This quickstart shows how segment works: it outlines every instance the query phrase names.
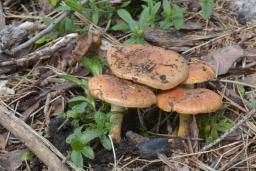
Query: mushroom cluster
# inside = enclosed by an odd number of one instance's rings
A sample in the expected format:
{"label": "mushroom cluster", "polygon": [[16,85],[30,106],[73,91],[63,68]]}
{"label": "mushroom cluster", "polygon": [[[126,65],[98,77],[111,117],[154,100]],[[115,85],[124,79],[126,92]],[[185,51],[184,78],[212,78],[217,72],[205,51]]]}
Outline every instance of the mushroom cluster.
{"label": "mushroom cluster", "polygon": [[[110,75],[102,75],[91,78],[88,85],[90,94],[95,97],[111,104],[111,110],[114,114],[112,120],[113,126],[109,133],[116,142],[120,142],[121,138],[120,134],[123,117],[123,112],[125,108],[145,108],[155,104],[164,111],[170,112],[174,111],[180,113],[180,127],[178,133],[179,136],[186,136],[186,131],[187,127],[185,123],[190,119],[186,114],[193,115],[203,113],[212,112],[219,108],[222,104],[220,96],[211,90],[205,89],[193,89],[193,84],[204,82],[214,77],[214,71],[207,65],[200,63],[192,63],[188,65],[185,59],[180,55],[173,51],[158,47],[149,45],[138,45],[136,44],[110,48],[107,53],[107,61],[112,72],[116,76]],[[159,89],[164,91],[157,96],[153,93],[152,89]],[[176,88],[180,85],[185,85],[186,88]],[[213,104],[215,100],[217,104]]]}

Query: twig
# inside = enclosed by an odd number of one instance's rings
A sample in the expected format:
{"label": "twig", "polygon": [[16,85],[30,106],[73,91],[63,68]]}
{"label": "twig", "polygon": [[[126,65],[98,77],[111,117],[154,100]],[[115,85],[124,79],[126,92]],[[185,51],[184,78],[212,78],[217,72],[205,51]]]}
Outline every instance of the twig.
{"label": "twig", "polygon": [[26,146],[43,162],[50,168],[54,171],[70,171],[53,152],[39,139],[35,135],[35,131],[21,120],[21,119],[17,118],[14,114],[8,112],[5,108],[0,106],[2,110],[0,112],[0,124],[7,129],[18,138],[22,141],[23,141]]}
{"label": "twig", "polygon": [[69,13],[67,11],[66,13],[62,13],[58,18],[45,29],[40,32],[33,37],[27,41],[21,44],[16,47],[15,46],[12,50],[11,48],[11,54],[14,54],[23,49],[28,47],[38,40],[43,36],[49,33],[54,29],[56,25],[60,23]]}
{"label": "twig", "polygon": [[6,25],[5,21],[5,17],[3,11],[2,1],[0,1],[0,30],[2,30],[5,26]]}
{"label": "twig", "polygon": [[256,111],[255,110],[254,108],[253,110],[252,110],[247,113],[246,114],[242,119],[231,128],[228,130],[221,136],[213,142],[208,145],[204,146],[201,151],[204,151],[209,149],[220,142],[227,137],[227,136],[238,128],[245,122],[254,115]]}
{"label": "twig", "polygon": [[[30,46],[31,45],[43,36],[51,32],[57,25],[58,24],[72,12],[65,12],[63,13],[52,23],[46,28],[27,41],[12,49],[11,50],[11,54],[14,54],[19,51]],[[82,3],[83,4],[87,3],[87,0],[83,0]]]}
{"label": "twig", "polygon": [[24,57],[14,60],[7,61],[1,62],[0,61],[0,66],[16,65],[20,65],[25,62],[33,60],[37,60],[49,58],[52,53],[53,53],[62,47],[67,45],[70,41],[78,36],[79,35],[75,33],[71,33],[62,38],[58,41],[52,46],[50,47],[46,47],[44,48],[29,54]]}

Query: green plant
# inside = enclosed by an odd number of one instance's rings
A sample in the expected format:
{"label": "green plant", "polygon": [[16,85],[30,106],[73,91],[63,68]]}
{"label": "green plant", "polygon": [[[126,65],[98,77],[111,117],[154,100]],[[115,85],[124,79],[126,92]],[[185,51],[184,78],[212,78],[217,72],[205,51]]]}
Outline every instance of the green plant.
{"label": "green plant", "polygon": [[155,24],[157,13],[158,12],[161,5],[161,2],[156,2],[153,0],[142,0],[148,4],[146,5],[142,5],[143,9],[144,9],[148,8],[148,12],[147,21],[149,25],[149,26],[154,27],[155,27]]}
{"label": "green plant", "polygon": [[[94,152],[90,145],[92,140],[99,139],[104,148],[111,150],[111,145],[110,141],[106,135],[109,131],[112,125],[111,126],[110,118],[113,114],[110,112],[110,106],[102,102],[97,105],[95,99],[89,95],[87,86],[88,80],[86,79],[79,79],[74,76],[70,75],[63,75],[62,78],[72,82],[79,86],[83,89],[85,96],[76,96],[72,98],[68,101],[68,108],[70,109],[63,113],[62,112],[62,116],[72,119],[72,124],[75,129],[73,133],[66,139],[66,142],[71,145],[72,150],[69,158],[78,166],[82,168],[83,166],[83,156],[93,160],[94,157]],[[99,58],[84,58],[81,63],[90,70],[93,75],[97,75],[102,74],[103,64]]]}
{"label": "green plant", "polygon": [[200,13],[205,20],[209,20],[209,19],[213,13],[214,6],[215,4],[214,0],[200,0],[201,9]]}
{"label": "green plant", "polygon": [[254,110],[255,108],[256,110],[256,99],[255,99],[253,100],[252,100],[251,104]]}
{"label": "green plant", "polygon": [[114,28],[111,29],[115,30],[126,31],[124,32],[130,31],[132,32],[131,37],[124,42],[125,44],[140,43],[145,43],[144,36],[143,38],[144,31],[149,24],[147,21],[147,20],[149,13],[149,8],[144,8],[140,16],[140,17],[139,21],[135,21],[127,10],[121,9],[117,11],[118,14],[120,18],[121,18],[126,22],[124,23],[118,24],[112,27]]}
{"label": "green plant", "polygon": [[160,27],[163,29],[168,29],[172,26],[174,26],[177,30],[181,28],[183,26],[184,22],[184,17],[183,15],[186,9],[178,6],[179,5],[173,4],[169,4],[171,3],[167,0],[163,0],[163,12],[161,13],[164,19],[164,20],[160,22]]}
{"label": "green plant", "polygon": [[22,161],[26,161],[32,159],[34,155],[31,151],[27,151],[23,153],[22,154],[20,158]]}
{"label": "green plant", "polygon": [[224,132],[233,126],[233,123],[229,120],[225,118],[221,115],[220,111],[219,111],[214,114],[204,115],[198,116],[197,119],[199,129],[200,137],[202,137],[207,141],[205,142],[210,143],[217,139],[221,133],[226,133]]}

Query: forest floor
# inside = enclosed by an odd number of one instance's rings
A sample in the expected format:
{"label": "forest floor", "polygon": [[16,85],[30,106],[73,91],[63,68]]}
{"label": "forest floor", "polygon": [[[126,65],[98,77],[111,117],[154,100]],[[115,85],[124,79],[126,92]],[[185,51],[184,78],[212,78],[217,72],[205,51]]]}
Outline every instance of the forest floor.
{"label": "forest floor", "polygon": [[[170,113],[162,111],[155,106],[144,109],[130,109],[126,112],[122,128],[122,139],[120,143],[112,145],[113,150],[106,150],[97,138],[88,143],[94,151],[95,159],[89,159],[83,156],[84,169],[78,168],[69,158],[72,148],[66,141],[67,137],[73,133],[76,124],[72,117],[59,117],[61,113],[66,113],[69,109],[68,101],[73,97],[84,95],[83,89],[73,82],[63,78],[62,75],[69,74],[81,80],[92,77],[92,70],[81,65],[82,56],[91,57],[97,56],[104,64],[103,73],[111,73],[106,63],[106,52],[109,46],[118,46],[131,36],[130,32],[117,31],[112,28],[113,24],[121,21],[115,10],[124,8],[131,12],[136,21],[141,10],[142,1],[133,1],[125,7],[121,6],[128,1],[109,1],[112,11],[110,18],[104,19],[93,13],[94,17],[89,18],[79,13],[79,7],[70,5],[77,11],[65,11],[66,7],[53,8],[54,1],[43,0],[39,1],[7,0],[0,4],[0,140],[0,170],[48,170],[48,167],[57,168],[69,168],[75,170],[175,170],[183,171],[194,170],[220,171],[233,170],[256,170],[256,47],[256,32],[255,13],[241,8],[229,0],[216,0],[212,15],[209,20],[204,20],[200,14],[200,4],[194,0],[178,0],[174,2],[187,9],[184,15],[184,24],[178,31],[172,27],[168,29],[161,29],[157,21],[154,28],[148,27],[144,29],[142,39],[149,44],[178,52],[188,61],[202,61],[212,66],[215,70],[215,78],[207,82],[195,86],[207,88],[216,92],[222,97],[223,105],[217,112],[194,117],[190,125],[190,136],[183,138],[177,136],[179,115],[174,112]],[[138,137],[142,135],[150,140],[154,138],[163,138],[168,141],[170,148],[166,154],[159,154],[151,159],[146,159],[141,155],[137,145],[131,136],[126,134],[131,130],[133,136]],[[96,15],[98,21],[93,23]],[[85,6],[90,2],[84,1]],[[87,8],[92,8],[90,4]]]}

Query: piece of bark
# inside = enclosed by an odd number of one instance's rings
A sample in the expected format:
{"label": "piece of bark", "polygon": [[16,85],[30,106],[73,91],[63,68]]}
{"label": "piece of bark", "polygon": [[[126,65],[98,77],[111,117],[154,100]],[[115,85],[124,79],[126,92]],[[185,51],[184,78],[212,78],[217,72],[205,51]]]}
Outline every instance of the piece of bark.
{"label": "piece of bark", "polygon": [[0,41],[1,39],[0,48],[0,53],[2,53],[4,52],[8,54],[10,48],[17,44],[21,43],[30,33],[40,29],[43,26],[39,24],[31,22],[25,22],[17,26],[9,26],[0,31]]}
{"label": "piece of bark", "polygon": [[34,130],[31,128],[24,122],[13,114],[8,112],[5,108],[1,108],[0,113],[0,124],[8,130],[26,145],[39,159],[51,169],[54,171],[70,171],[53,152],[41,141],[39,139],[35,134]]}

